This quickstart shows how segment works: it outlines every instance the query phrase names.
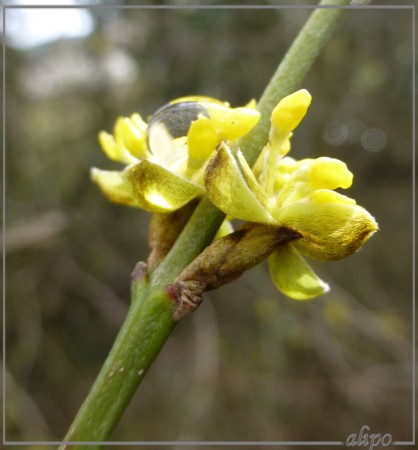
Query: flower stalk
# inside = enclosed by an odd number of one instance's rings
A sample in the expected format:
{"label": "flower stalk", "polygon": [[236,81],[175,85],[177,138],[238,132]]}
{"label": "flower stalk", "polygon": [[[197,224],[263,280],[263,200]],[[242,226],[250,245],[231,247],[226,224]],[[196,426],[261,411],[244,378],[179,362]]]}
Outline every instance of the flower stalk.
{"label": "flower stalk", "polygon": [[[75,445],[80,449],[98,449],[109,437],[151,364],[156,357],[175,326],[173,315],[177,305],[166,285],[172,285],[176,279],[187,282],[192,269],[185,269],[211,243],[226,215],[204,197],[200,202],[164,260],[159,256],[151,261],[153,272],[147,273],[144,265],[140,265],[134,273],[132,285],[132,302],[125,321],[96,381],[64,439],[61,449],[67,449]],[[248,164],[252,166],[268,140],[271,113],[275,105],[283,98],[298,89],[303,79],[330,35],[344,10],[335,8],[320,8],[314,11],[294,42],[264,92],[257,106],[261,115],[260,120],[253,130],[239,141],[239,145]],[[150,198],[135,198],[140,193],[127,193],[123,186],[126,180],[112,173],[109,180],[120,190],[123,202],[140,201],[146,205]],[[322,0],[321,6],[347,5],[350,0]],[[257,225],[245,233],[254,233],[267,225]],[[199,192],[195,184],[189,182],[189,190]],[[273,239],[296,238],[287,234]],[[228,273],[226,278],[231,279],[237,275]],[[96,171],[95,177],[106,175]],[[97,445],[87,445],[96,441]],[[224,281],[220,279],[213,284]]]}

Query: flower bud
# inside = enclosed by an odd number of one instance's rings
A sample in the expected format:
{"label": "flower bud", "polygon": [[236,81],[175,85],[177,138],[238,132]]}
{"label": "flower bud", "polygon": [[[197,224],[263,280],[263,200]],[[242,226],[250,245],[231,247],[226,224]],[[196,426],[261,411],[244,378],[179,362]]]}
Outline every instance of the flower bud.
{"label": "flower bud", "polygon": [[305,116],[312,98],[308,91],[304,89],[302,89],[282,99],[274,109],[271,116],[272,127],[282,135],[286,135],[296,128]]}
{"label": "flower bud", "polygon": [[174,320],[179,320],[190,313],[200,304],[202,294],[206,291],[215,289],[241,276],[243,272],[255,266],[271,254],[279,244],[300,238],[299,233],[282,227],[251,223],[246,223],[234,232],[216,241],[202,252],[179,276],[173,285],[168,285],[167,292],[175,298],[177,305],[174,315]]}

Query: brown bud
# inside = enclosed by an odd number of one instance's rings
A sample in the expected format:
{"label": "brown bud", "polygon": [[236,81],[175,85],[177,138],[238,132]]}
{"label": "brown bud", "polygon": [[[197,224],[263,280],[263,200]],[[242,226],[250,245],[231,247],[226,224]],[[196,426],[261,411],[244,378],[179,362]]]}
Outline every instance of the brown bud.
{"label": "brown bud", "polygon": [[149,244],[151,251],[148,260],[148,269],[150,272],[155,269],[168,253],[174,244],[194,210],[197,204],[197,201],[192,201],[183,207],[171,213],[154,213],[151,218],[149,229]]}
{"label": "brown bud", "polygon": [[280,243],[302,237],[298,232],[282,227],[247,222],[234,232],[216,241],[209,246],[182,272],[173,284],[168,287],[174,295],[178,305],[174,314],[174,320],[178,320],[194,310],[200,303],[199,299],[205,291],[217,288],[237,278],[245,271],[253,267],[269,256]]}

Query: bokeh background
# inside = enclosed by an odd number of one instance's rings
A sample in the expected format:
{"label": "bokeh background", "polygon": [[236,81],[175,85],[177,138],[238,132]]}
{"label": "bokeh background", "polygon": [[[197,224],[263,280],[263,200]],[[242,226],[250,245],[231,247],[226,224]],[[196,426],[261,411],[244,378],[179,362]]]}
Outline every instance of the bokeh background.
{"label": "bokeh background", "polygon": [[[118,168],[101,151],[97,142],[98,130],[111,130],[116,117],[139,111],[145,118],[173,98],[194,93],[223,98],[236,107],[259,97],[281,58],[311,12],[299,9],[240,10],[154,9],[119,9],[114,7],[77,10],[7,10],[6,68],[6,264],[6,436],[8,441],[44,441],[61,439],[94,380],[124,318],[128,306],[130,274],[137,260],[146,260],[149,213],[108,203],[89,179],[89,167]],[[381,230],[355,255],[336,263],[311,262],[315,270],[331,285],[331,293],[310,302],[290,301],[275,290],[264,263],[231,284],[207,295],[200,309],[177,327],[151,369],[113,435],[112,440],[289,441],[342,441],[368,424],[372,432],[392,434],[394,442],[412,440],[412,10],[347,10],[334,35],[302,84],[314,95],[311,109],[294,136],[292,154],[295,158],[324,155],[343,159],[356,176],[349,195],[377,217]]]}

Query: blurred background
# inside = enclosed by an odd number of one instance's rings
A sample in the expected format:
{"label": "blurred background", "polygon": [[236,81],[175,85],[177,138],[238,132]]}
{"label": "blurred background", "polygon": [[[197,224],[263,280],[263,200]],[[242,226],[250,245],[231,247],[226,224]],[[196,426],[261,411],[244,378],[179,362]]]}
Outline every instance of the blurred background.
{"label": "blurred background", "polygon": [[[6,245],[6,436],[8,441],[60,441],[89,390],[125,317],[129,301],[130,275],[136,261],[147,259],[148,212],[108,203],[89,179],[90,166],[117,170],[117,164],[107,160],[96,141],[99,130],[111,131],[117,116],[140,112],[145,118],[173,98],[192,94],[213,95],[238,107],[260,96],[283,55],[310,14],[310,10],[277,8],[268,10],[120,9],[113,7],[84,9],[8,9],[6,19],[6,153],[7,234]],[[373,433],[391,433],[395,442],[412,440],[412,26],[411,9],[347,10],[334,35],[302,84],[314,97],[309,113],[294,135],[292,153],[295,158],[325,156],[343,159],[355,174],[354,185],[347,194],[375,215],[381,229],[357,254],[336,263],[310,262],[319,275],[331,285],[331,292],[311,302],[296,302],[282,296],[273,286],[264,263],[232,283],[206,296],[200,309],[175,329],[112,436],[112,440],[205,441],[342,441],[367,424]]]}

